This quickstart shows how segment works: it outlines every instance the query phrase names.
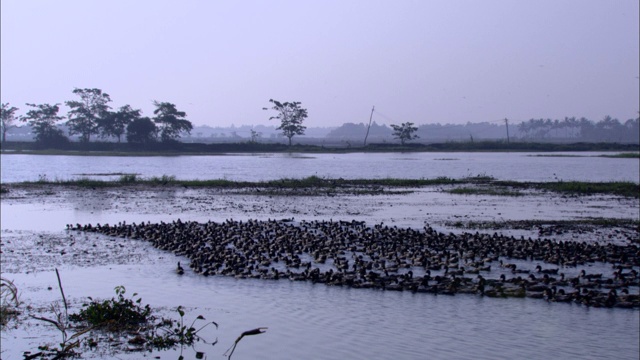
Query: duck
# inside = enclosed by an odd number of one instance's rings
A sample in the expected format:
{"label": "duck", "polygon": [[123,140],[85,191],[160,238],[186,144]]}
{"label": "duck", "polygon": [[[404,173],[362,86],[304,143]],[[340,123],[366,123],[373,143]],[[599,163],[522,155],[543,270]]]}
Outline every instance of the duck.
{"label": "duck", "polygon": [[598,279],[602,278],[602,273],[594,274],[587,274],[585,270],[583,268],[580,273],[580,277],[585,278],[588,280]]}
{"label": "duck", "polygon": [[559,269],[558,268],[552,269],[542,269],[541,265],[537,265],[536,268],[536,269],[538,273],[549,274],[558,274]]}

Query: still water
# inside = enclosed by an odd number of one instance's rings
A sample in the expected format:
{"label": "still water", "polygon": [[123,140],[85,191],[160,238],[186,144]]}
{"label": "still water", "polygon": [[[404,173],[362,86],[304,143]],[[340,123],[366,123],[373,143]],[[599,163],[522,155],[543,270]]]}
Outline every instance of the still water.
{"label": "still water", "polygon": [[41,155],[1,154],[1,183],[33,181],[43,178],[50,180],[62,180],[82,178],[118,179],[121,173],[136,174],[144,178],[168,175],[183,180],[203,179],[222,179],[242,181],[260,181],[287,178],[302,178],[314,175],[327,178],[369,178],[373,179],[388,178],[428,179],[440,177],[459,178],[482,175],[492,176],[500,180],[533,181],[539,182],[554,181],[640,181],[640,165],[637,159],[600,157],[605,153],[580,152],[572,153],[531,153],[395,153],[301,154],[296,153],[278,154],[233,154],[200,156],[140,157]]}
{"label": "still water", "polygon": [[[269,327],[265,334],[243,339],[233,355],[234,359],[486,359],[637,359],[640,352],[640,310],[590,308],[573,304],[550,303],[533,299],[497,299],[463,295],[449,296],[323,286],[285,280],[271,281],[199,276],[188,271],[183,277],[174,273],[175,263],[182,259],[141,242],[131,242],[123,246],[142,255],[135,263],[86,266],[67,265],[60,268],[66,296],[78,306],[84,296],[111,298],[115,286],[124,285],[130,293],[136,292],[148,303],[169,314],[179,305],[187,307],[187,321],[201,315],[220,324],[220,330],[209,326],[203,334],[210,341],[217,338],[218,346],[199,344],[195,347],[209,359],[224,359],[223,354],[241,332],[258,327]],[[521,153],[414,153],[408,154],[274,154],[161,157],[114,157],[2,155],[2,183],[36,179],[43,175],[50,180],[102,175],[85,174],[134,173],[144,177],[168,175],[181,179],[269,180],[285,177],[296,178],[314,175],[325,177],[362,178],[402,177],[407,178],[461,177],[483,175],[526,181],[580,180],[597,181],[638,181],[638,159],[615,159],[596,157],[539,157]],[[59,297],[55,275],[51,270],[36,272],[19,271],[9,274],[25,297],[44,306]],[[43,337],[36,332],[32,338],[24,339],[13,333],[2,333],[2,359],[18,359],[29,344],[40,344]],[[29,238],[39,238],[26,222],[7,223],[2,221],[3,242],[24,231]],[[88,209],[74,207],[87,222],[96,223],[99,215]],[[181,353],[177,350],[156,354],[146,354],[147,358],[175,359]],[[174,221],[179,214],[155,214],[153,221]],[[121,359],[137,359],[143,354],[117,354]],[[38,222],[60,221],[56,216],[37,218]],[[183,349],[186,359],[195,357],[193,349]],[[64,230],[43,232],[64,237]],[[45,228],[60,229],[65,225],[56,223]],[[408,226],[424,226],[422,220]],[[326,218],[339,219],[329,213]]]}
{"label": "still water", "polygon": [[[62,268],[61,272],[66,296],[71,299],[88,294],[101,298],[112,298],[114,286],[122,285],[140,294],[144,302],[169,310],[180,304],[186,307],[188,321],[200,315],[221,325],[219,329],[209,328],[202,334],[208,342],[218,338],[218,345],[214,347],[199,343],[195,349],[206,353],[208,359],[223,359],[222,354],[241,332],[258,327],[269,327],[264,335],[244,338],[233,357],[237,359],[512,359],[637,359],[639,312],[631,310],[594,308],[529,299],[496,299],[461,295],[449,296],[347,288],[283,281],[242,280],[224,277],[203,277],[188,273],[179,278],[170,270],[175,266],[174,259],[166,256],[152,265],[123,265],[88,268],[83,270]],[[17,284],[29,283],[32,288],[52,286],[56,290],[45,293],[52,301],[58,297],[55,273],[50,272],[16,276]],[[162,359],[176,359],[177,352],[159,353]],[[140,358],[140,354],[121,355],[117,358],[126,359]],[[193,351],[184,351],[187,359],[193,358]],[[31,296],[28,289],[23,296]]]}

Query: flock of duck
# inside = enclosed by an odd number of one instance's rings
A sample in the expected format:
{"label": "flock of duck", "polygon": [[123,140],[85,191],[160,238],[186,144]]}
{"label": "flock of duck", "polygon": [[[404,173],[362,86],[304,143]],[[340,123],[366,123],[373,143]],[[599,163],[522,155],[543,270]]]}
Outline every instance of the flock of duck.
{"label": "flock of duck", "polygon": [[[295,221],[291,219],[258,221],[184,222],[178,219],[172,222],[105,225],[68,225],[67,229],[149,241],[156,247],[188,258],[193,272],[204,276],[218,275],[275,280],[284,279],[340,286],[451,295],[464,293],[492,297],[540,298],[548,301],[576,303],[596,307],[640,308],[639,286],[640,248],[637,244],[621,245],[511,237],[499,234],[464,233],[460,234],[444,234],[427,226],[421,229],[403,228],[378,224],[372,227],[358,221]],[[600,273],[588,273],[584,268],[592,266],[607,270]],[[183,274],[184,269],[179,262],[176,273]]]}

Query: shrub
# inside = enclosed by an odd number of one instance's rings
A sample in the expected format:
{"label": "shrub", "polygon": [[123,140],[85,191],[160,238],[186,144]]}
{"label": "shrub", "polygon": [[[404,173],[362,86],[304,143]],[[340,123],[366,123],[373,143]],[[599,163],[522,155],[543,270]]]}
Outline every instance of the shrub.
{"label": "shrub", "polygon": [[70,315],[69,320],[76,322],[85,322],[90,325],[97,328],[106,328],[110,330],[123,330],[137,327],[139,325],[146,322],[151,310],[148,304],[143,307],[140,304],[142,300],[141,297],[134,301],[133,297],[138,296],[135,292],[132,298],[125,298],[126,290],[124,286],[117,286],[115,290],[117,297],[100,302],[96,301],[89,297],[91,303],[83,305],[83,309],[79,313]]}

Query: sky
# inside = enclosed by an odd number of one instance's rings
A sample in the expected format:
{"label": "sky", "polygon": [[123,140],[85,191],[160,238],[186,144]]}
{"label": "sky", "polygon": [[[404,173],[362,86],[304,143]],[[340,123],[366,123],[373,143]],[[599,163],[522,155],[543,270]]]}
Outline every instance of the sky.
{"label": "sky", "polygon": [[152,117],[154,100],[174,103],[194,125],[224,126],[272,125],[269,99],[300,102],[309,114],[304,124],[309,127],[333,127],[348,122],[367,123],[374,105],[373,120],[380,124],[459,124],[503,121],[506,117],[515,123],[533,118],[585,117],[597,121],[609,115],[622,121],[639,116],[640,13],[638,0],[503,0],[409,0],[207,1],[123,0],[95,1],[1,0],[0,98],[19,108],[19,114],[26,112],[25,103],[62,103],[76,99],[73,88],[98,88],[111,95],[113,109],[128,104]]}

